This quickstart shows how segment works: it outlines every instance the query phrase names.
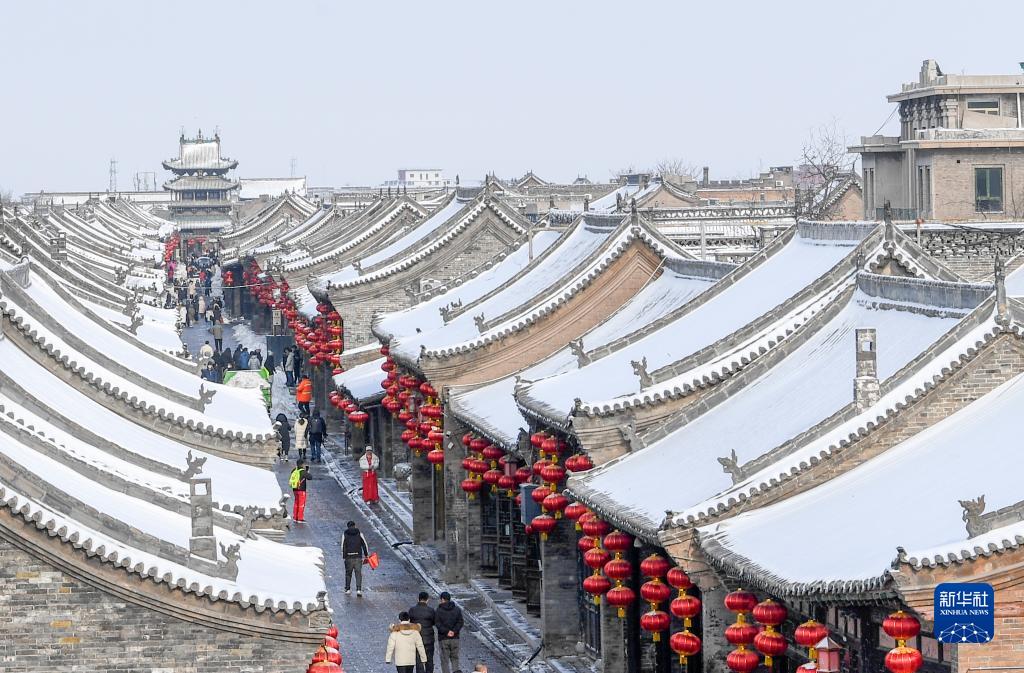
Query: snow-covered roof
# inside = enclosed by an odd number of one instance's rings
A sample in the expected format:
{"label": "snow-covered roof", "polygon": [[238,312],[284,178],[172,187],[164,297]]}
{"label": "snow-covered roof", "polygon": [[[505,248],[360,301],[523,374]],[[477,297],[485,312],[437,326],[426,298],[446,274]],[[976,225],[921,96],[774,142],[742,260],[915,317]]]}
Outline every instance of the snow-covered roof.
{"label": "snow-covered roof", "polygon": [[[510,449],[516,446],[520,430],[528,427],[513,397],[517,380],[527,381],[564,371],[576,365],[577,359],[571,347],[567,346],[554,354],[516,374],[479,387],[453,388],[449,394],[449,408],[454,415],[502,446]],[[693,261],[678,270],[668,268],[603,322],[581,337],[585,348],[599,347],[623,337],[661,318],[708,288],[723,274],[722,265]]]}
{"label": "snow-covered roof", "polygon": [[361,404],[371,402],[383,396],[384,392],[380,384],[387,374],[380,367],[385,361],[384,356],[355,366],[340,374],[333,376],[335,386],[348,392],[352,399]]}
{"label": "snow-covered roof", "polygon": [[306,197],[306,176],[301,177],[277,178],[239,178],[240,188],[239,199],[255,199],[265,195],[275,199],[287,192]]}
{"label": "snow-covered roof", "polygon": [[220,139],[189,139],[181,138],[179,145],[179,158],[170,159],[163,162],[164,167],[171,170],[227,170],[237,166],[237,161],[220,157]]}
{"label": "snow-covered roof", "polygon": [[[894,374],[954,325],[988,293],[988,288],[963,285],[970,290],[968,303],[945,301],[951,293],[932,292],[935,282],[862,275],[856,281],[842,281],[843,292],[833,295],[828,304],[804,330],[799,344],[776,360],[748,370],[727,383],[721,394],[690,407],[672,424],[682,426],[654,433],[655,441],[647,441],[644,448],[573,479],[569,488],[584,499],[632,524],[628,527],[651,535],[658,529],[667,511],[682,512],[731,487],[733,482],[719,460],[734,457],[738,470],[847,406],[852,400],[852,382],[855,376],[855,331],[859,328],[875,328],[878,375],[883,380]],[[901,302],[900,295],[909,295],[908,287],[935,301]],[[674,489],[679,472],[661,469],[670,464],[686,475],[686,489]]]}
{"label": "snow-covered roof", "polygon": [[[647,372],[656,372],[713,345],[810,286],[817,279],[844,264],[852,270],[848,259],[860,242],[874,227],[837,227],[831,231],[817,227],[797,226],[733,272],[710,294],[699,297],[648,334],[596,352],[590,364],[533,382],[518,392],[518,399],[525,410],[553,423],[564,424],[573,410],[592,401],[603,406],[614,406],[614,398],[641,393],[642,386],[630,362],[647,360]],[[575,398],[584,398],[577,406]]]}
{"label": "snow-covered roof", "polygon": [[[1024,375],[1017,375],[980,399],[885,452],[816,487],[775,504],[698,529],[704,551],[738,577],[769,589],[778,595],[815,593],[861,593],[882,590],[889,581],[891,566],[897,558],[945,557],[950,553],[971,556],[994,540],[1021,533],[1019,524],[977,540],[970,539],[963,522],[963,510],[958,500],[984,494],[986,508],[994,511],[1021,501],[1018,475],[1024,467],[1024,453],[1007,449],[1019,434],[1018,412],[1024,402]],[[829,549],[828,554],[794,553],[805,541],[812,530],[816,549]],[[862,530],[865,521],[871,522],[869,535],[851,535],[849,531]]]}

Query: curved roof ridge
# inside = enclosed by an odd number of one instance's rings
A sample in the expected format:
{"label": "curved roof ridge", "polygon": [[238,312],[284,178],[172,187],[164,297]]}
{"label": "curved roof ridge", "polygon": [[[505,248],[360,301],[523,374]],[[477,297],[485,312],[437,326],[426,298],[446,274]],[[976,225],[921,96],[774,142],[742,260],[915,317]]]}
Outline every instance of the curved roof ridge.
{"label": "curved roof ridge", "polygon": [[511,318],[500,316],[494,319],[500,322],[479,337],[475,339],[441,349],[423,350],[420,357],[446,358],[481,348],[493,342],[502,340],[509,335],[533,323],[560,307],[588,286],[625,252],[633,241],[640,241],[656,252],[663,260],[670,252],[660,245],[660,242],[635,224],[623,223],[625,229],[616,236],[616,241],[612,247],[603,246],[583,265],[583,269],[561,284],[557,289],[548,291],[546,298],[532,304],[532,308]]}
{"label": "curved roof ridge", "polygon": [[[271,595],[251,594],[247,596],[238,590],[237,581],[226,581],[163,559],[159,566],[153,562],[153,555],[107,539],[101,533],[89,529],[74,520],[52,511],[17,491],[10,484],[0,484],[0,509],[6,509],[14,516],[81,552],[86,556],[144,579],[202,597],[206,597],[213,602],[221,601],[239,604],[244,609],[253,609],[259,612],[268,608],[272,613],[283,612],[290,615],[298,611],[305,615],[327,607],[321,602],[282,601]],[[201,576],[203,584],[195,580]]]}
{"label": "curved roof ridge", "polygon": [[[690,526],[701,525],[711,518],[716,518],[757,495],[790,480],[832,458],[871,433],[923,397],[967,363],[983,346],[1004,331],[995,320],[994,301],[990,298],[981,304],[967,317],[925,351],[883,382],[879,402],[866,410],[860,412],[852,402],[842,409],[750,463],[764,462],[764,466],[732,487],[670,518],[673,526]],[[1020,333],[1020,327],[1014,326],[1013,333]]]}

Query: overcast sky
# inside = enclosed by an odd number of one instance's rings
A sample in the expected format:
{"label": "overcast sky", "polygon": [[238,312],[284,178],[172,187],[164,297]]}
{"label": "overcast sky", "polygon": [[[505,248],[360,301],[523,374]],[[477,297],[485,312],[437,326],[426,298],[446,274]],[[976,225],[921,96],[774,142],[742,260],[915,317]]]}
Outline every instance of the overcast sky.
{"label": "overcast sky", "polygon": [[111,157],[118,159],[119,187],[128,188],[136,171],[155,171],[159,182],[167,179],[159,161],[176,154],[178,133],[220,130],[225,154],[238,160],[240,177],[288,176],[291,160],[312,185],[376,184],[393,176],[397,167],[435,167],[478,180],[486,170],[513,177],[531,169],[548,180],[607,179],[616,168],[648,166],[668,157],[711,166],[712,177],[744,177],[772,165],[793,163],[810,128],[836,119],[851,139],[878,130],[893,110],[883,97],[917,77],[922,59],[935,57],[946,72],[1016,73],[1024,56],[1020,33],[1024,3],[866,2],[573,2],[556,0],[495,2],[259,2],[165,1],[49,2],[3,2],[0,47],[3,86],[0,190],[104,190]]}

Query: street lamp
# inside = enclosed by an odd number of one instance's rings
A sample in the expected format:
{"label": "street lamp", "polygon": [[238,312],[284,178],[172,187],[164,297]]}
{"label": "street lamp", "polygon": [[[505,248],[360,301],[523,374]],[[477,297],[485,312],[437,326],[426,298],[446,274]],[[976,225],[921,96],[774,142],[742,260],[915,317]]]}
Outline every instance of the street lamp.
{"label": "street lamp", "polygon": [[818,673],[839,673],[842,649],[840,645],[830,637],[827,636],[819,641],[815,647],[817,651],[817,669]]}

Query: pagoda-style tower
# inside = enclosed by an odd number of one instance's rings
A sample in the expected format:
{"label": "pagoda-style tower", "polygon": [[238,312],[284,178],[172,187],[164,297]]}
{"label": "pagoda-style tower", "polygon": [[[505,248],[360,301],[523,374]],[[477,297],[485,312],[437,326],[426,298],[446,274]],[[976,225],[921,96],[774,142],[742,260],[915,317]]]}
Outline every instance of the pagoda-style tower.
{"label": "pagoda-style tower", "polygon": [[238,182],[227,178],[225,173],[237,167],[238,161],[221,157],[219,135],[215,134],[212,139],[204,138],[200,130],[195,138],[179,137],[179,158],[164,160],[163,167],[176,175],[173,179],[164,184],[164,188],[173,193],[173,200],[170,206],[171,214],[182,230],[195,229],[209,230],[221,228],[229,224],[232,205],[232,193],[239,188]]}

